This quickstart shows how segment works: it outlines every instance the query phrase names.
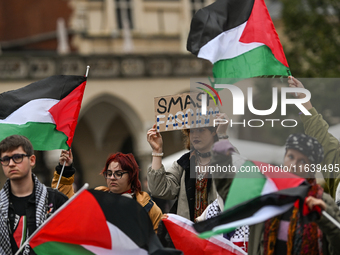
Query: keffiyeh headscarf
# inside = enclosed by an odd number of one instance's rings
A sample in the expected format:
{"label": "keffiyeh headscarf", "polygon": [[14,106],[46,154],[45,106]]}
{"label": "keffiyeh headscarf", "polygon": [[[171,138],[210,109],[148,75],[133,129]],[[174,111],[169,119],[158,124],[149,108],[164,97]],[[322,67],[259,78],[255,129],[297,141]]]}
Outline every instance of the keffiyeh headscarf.
{"label": "keffiyeh headscarf", "polygon": [[324,157],[324,151],[322,145],[314,138],[304,134],[291,134],[291,135],[287,138],[285,146],[286,150],[286,153],[288,149],[294,149],[300,152],[306,156],[310,161],[313,164],[317,164],[321,163]]}

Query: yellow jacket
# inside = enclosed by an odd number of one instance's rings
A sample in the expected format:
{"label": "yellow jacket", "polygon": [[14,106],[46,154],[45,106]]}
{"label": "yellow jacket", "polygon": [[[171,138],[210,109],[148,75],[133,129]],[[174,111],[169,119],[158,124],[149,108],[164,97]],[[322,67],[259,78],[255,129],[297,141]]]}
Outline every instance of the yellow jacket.
{"label": "yellow jacket", "polygon": [[[71,198],[74,194],[74,190],[73,186],[74,180],[74,175],[71,175],[73,176],[67,178],[67,177],[62,176],[59,185],[58,190],[64,194],[69,198]],[[51,187],[54,188],[56,188],[59,178],[60,175],[55,170],[54,175],[52,181]]]}

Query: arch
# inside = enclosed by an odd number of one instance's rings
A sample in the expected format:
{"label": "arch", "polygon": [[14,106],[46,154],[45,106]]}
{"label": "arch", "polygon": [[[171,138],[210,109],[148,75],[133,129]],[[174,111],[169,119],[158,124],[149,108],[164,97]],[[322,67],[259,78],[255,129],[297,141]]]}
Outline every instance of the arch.
{"label": "arch", "polygon": [[89,101],[83,106],[79,115],[79,119],[72,146],[74,151],[76,151],[80,159],[78,167],[82,169],[82,181],[89,182],[91,187],[106,184],[103,178],[98,175],[104,166],[106,160],[109,154],[119,151],[126,153],[134,153],[138,161],[138,154],[135,153],[139,151],[140,144],[139,141],[143,125],[141,119],[128,103],[121,99],[111,94],[100,94]]}
{"label": "arch", "polygon": [[121,112],[121,116],[126,123],[133,137],[134,145],[138,148],[137,140],[138,142],[138,134],[143,126],[143,124],[140,118],[132,108],[126,102],[119,98],[111,94],[101,94],[97,96],[84,106],[82,108],[79,115],[79,120],[86,116],[86,114],[98,104],[107,104],[111,105],[115,108],[117,108],[117,112],[113,112],[109,113],[112,117],[120,112]]}

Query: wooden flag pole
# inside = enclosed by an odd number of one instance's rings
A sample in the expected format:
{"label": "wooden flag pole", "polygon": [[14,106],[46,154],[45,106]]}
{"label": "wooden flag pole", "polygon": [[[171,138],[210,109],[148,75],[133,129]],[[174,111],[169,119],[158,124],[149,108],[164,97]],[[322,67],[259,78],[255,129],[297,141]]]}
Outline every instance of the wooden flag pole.
{"label": "wooden flag pole", "polygon": [[[66,161],[64,161],[60,175],[58,180],[57,185],[55,189],[59,190],[58,189],[61,179],[66,163]],[[88,77],[88,73],[89,73],[90,66],[87,66],[86,73],[85,72],[85,77]]]}

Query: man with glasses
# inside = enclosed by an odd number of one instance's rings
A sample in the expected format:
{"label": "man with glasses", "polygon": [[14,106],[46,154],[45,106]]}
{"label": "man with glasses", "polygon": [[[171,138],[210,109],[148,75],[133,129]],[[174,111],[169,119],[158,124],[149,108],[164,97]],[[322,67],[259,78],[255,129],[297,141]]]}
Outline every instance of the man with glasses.
{"label": "man with glasses", "polygon": [[[0,254],[15,254],[23,243],[48,217],[52,213],[60,207],[68,198],[63,194],[56,190],[44,186],[31,171],[36,161],[33,147],[31,143],[26,137],[18,135],[13,135],[6,138],[0,142],[0,160],[5,176],[8,178],[0,192]],[[35,254],[28,245],[23,249],[23,254]]]}

